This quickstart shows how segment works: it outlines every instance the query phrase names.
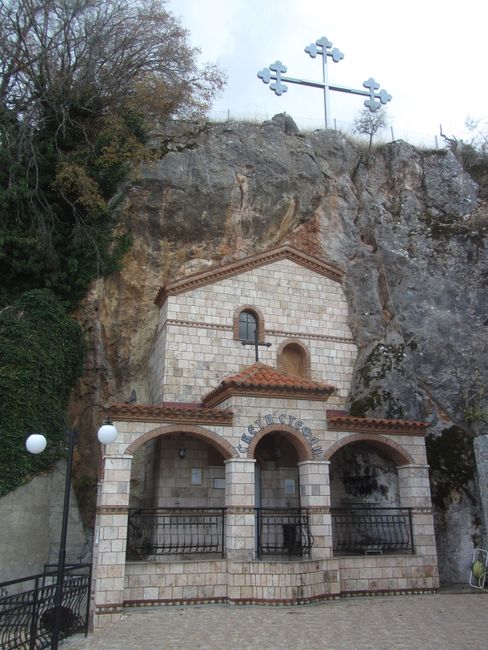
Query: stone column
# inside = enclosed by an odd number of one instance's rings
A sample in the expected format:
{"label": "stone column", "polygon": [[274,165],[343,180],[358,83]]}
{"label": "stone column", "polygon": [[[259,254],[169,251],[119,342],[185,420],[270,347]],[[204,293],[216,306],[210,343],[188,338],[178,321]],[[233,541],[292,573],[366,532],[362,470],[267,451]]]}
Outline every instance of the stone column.
{"label": "stone column", "polygon": [[225,529],[225,547],[227,560],[235,561],[249,561],[255,558],[255,514],[254,510],[255,498],[255,459],[247,459],[233,458],[225,461],[225,476],[226,480],[225,497],[226,514]]}
{"label": "stone column", "polygon": [[432,588],[437,588],[439,584],[438,578],[437,557],[432,510],[428,465],[407,465],[397,467],[399,483],[401,506],[411,508],[413,542],[416,555],[423,557],[424,572],[430,580]]}
{"label": "stone column", "polygon": [[103,458],[103,471],[97,499],[97,511],[94,547],[94,613],[93,624],[95,628],[104,626],[120,619],[124,598],[124,588],[130,479],[132,455],[111,455]]}
{"label": "stone column", "polygon": [[420,508],[431,508],[431,499],[429,475],[429,465],[406,465],[397,467],[399,483],[401,507]]}
{"label": "stone column", "polygon": [[310,527],[313,538],[313,546],[311,550],[311,559],[323,559],[332,557],[332,530],[330,510],[330,498],[329,461],[312,461],[298,462],[300,482],[300,507],[308,510]]}
{"label": "stone column", "polygon": [[482,532],[483,548],[487,549],[488,541],[488,435],[481,435],[474,439],[473,446],[475,461],[478,487],[480,495],[482,524]]}

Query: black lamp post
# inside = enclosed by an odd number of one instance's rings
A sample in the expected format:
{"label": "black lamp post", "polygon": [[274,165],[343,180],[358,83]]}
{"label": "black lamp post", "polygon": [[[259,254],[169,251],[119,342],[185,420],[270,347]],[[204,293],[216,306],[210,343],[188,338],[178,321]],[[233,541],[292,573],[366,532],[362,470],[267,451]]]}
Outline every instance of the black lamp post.
{"label": "black lamp post", "polygon": [[[79,432],[74,429],[66,432],[68,444],[68,453],[64,497],[62,524],[58,561],[55,598],[55,616],[51,639],[51,650],[57,650],[61,625],[61,621],[65,567],[66,545],[70,496],[73,455]],[[105,421],[98,431],[97,436],[101,444],[109,444],[115,441],[118,434],[117,430],[110,420],[108,409],[100,404],[94,404],[86,407],[82,412],[79,419],[80,430],[84,414],[91,408],[102,408],[105,414]],[[40,453],[45,449],[47,442],[45,437],[41,434],[33,434],[26,440],[26,447],[29,452],[35,454]]]}

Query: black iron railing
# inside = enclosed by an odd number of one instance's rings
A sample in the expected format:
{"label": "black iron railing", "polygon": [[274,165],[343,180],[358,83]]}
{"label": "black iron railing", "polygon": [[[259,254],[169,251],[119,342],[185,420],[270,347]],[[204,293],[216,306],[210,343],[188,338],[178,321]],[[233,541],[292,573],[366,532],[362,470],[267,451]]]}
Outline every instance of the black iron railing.
{"label": "black iron railing", "polygon": [[[44,573],[0,583],[0,649],[5,650],[23,649],[36,650],[50,647],[55,617],[56,570],[46,571]],[[89,594],[91,579],[91,564],[78,564],[65,567],[63,595],[61,610],[61,620],[60,639],[79,632],[88,633]]]}
{"label": "black iron railing", "polygon": [[346,508],[331,508],[334,553],[340,553],[350,552],[355,553],[414,552],[411,513],[410,508],[394,508],[356,507],[351,506]]}
{"label": "black iron railing", "polygon": [[224,508],[157,508],[153,509],[133,509],[129,510],[128,531],[128,544],[127,551],[128,559],[141,560],[153,555],[218,553],[224,556]]}
{"label": "black iron railing", "polygon": [[256,508],[256,515],[257,555],[259,559],[264,555],[281,555],[298,556],[309,555],[313,544],[313,539],[309,525],[309,517],[307,511],[300,509],[278,508]]}

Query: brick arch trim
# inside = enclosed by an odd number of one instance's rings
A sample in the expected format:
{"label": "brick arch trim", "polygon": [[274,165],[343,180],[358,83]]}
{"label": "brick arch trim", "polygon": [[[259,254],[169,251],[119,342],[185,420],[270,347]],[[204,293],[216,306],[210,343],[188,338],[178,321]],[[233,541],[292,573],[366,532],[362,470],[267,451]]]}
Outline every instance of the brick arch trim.
{"label": "brick arch trim", "polygon": [[307,346],[298,339],[292,338],[288,338],[281,342],[277,349],[277,369],[284,371],[284,366],[282,358],[282,355],[285,348],[292,345],[298,347],[302,351],[304,358],[304,365],[305,377],[310,378],[311,376],[311,359],[310,352]]}
{"label": "brick arch trim", "polygon": [[233,324],[233,339],[239,341],[239,321],[240,315],[243,311],[247,311],[253,313],[256,317],[257,321],[258,337],[258,342],[263,343],[265,338],[264,317],[263,313],[259,309],[252,305],[241,305],[234,311]]}
{"label": "brick arch trim", "polygon": [[415,460],[407,450],[396,442],[384,436],[376,434],[358,433],[346,437],[338,441],[327,450],[324,455],[324,460],[330,461],[336,452],[343,447],[352,443],[359,442],[366,442],[383,450],[394,461],[397,466],[402,465],[408,465],[415,464]]}
{"label": "brick arch trim", "polygon": [[226,460],[232,458],[238,457],[238,453],[230,443],[212,431],[200,426],[192,425],[166,425],[157,427],[141,435],[129,445],[125,451],[126,454],[132,454],[139,448],[150,440],[161,436],[165,436],[174,433],[183,433],[191,435],[207,443],[219,451]]}
{"label": "brick arch trim", "polygon": [[314,460],[313,452],[303,436],[294,428],[288,425],[282,424],[272,424],[261,429],[254,437],[249,445],[247,452],[247,456],[250,460],[254,458],[256,447],[260,440],[269,433],[281,433],[294,447],[297,453],[299,462]]}

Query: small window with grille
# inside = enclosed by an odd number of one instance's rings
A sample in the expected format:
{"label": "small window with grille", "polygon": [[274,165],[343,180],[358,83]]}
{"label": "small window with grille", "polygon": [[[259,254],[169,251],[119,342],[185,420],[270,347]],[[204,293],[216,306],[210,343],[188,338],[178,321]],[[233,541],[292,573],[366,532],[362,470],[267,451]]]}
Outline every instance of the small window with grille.
{"label": "small window with grille", "polygon": [[240,313],[239,318],[239,339],[242,341],[254,341],[256,337],[257,325],[257,318],[255,314],[247,310],[245,310]]}

